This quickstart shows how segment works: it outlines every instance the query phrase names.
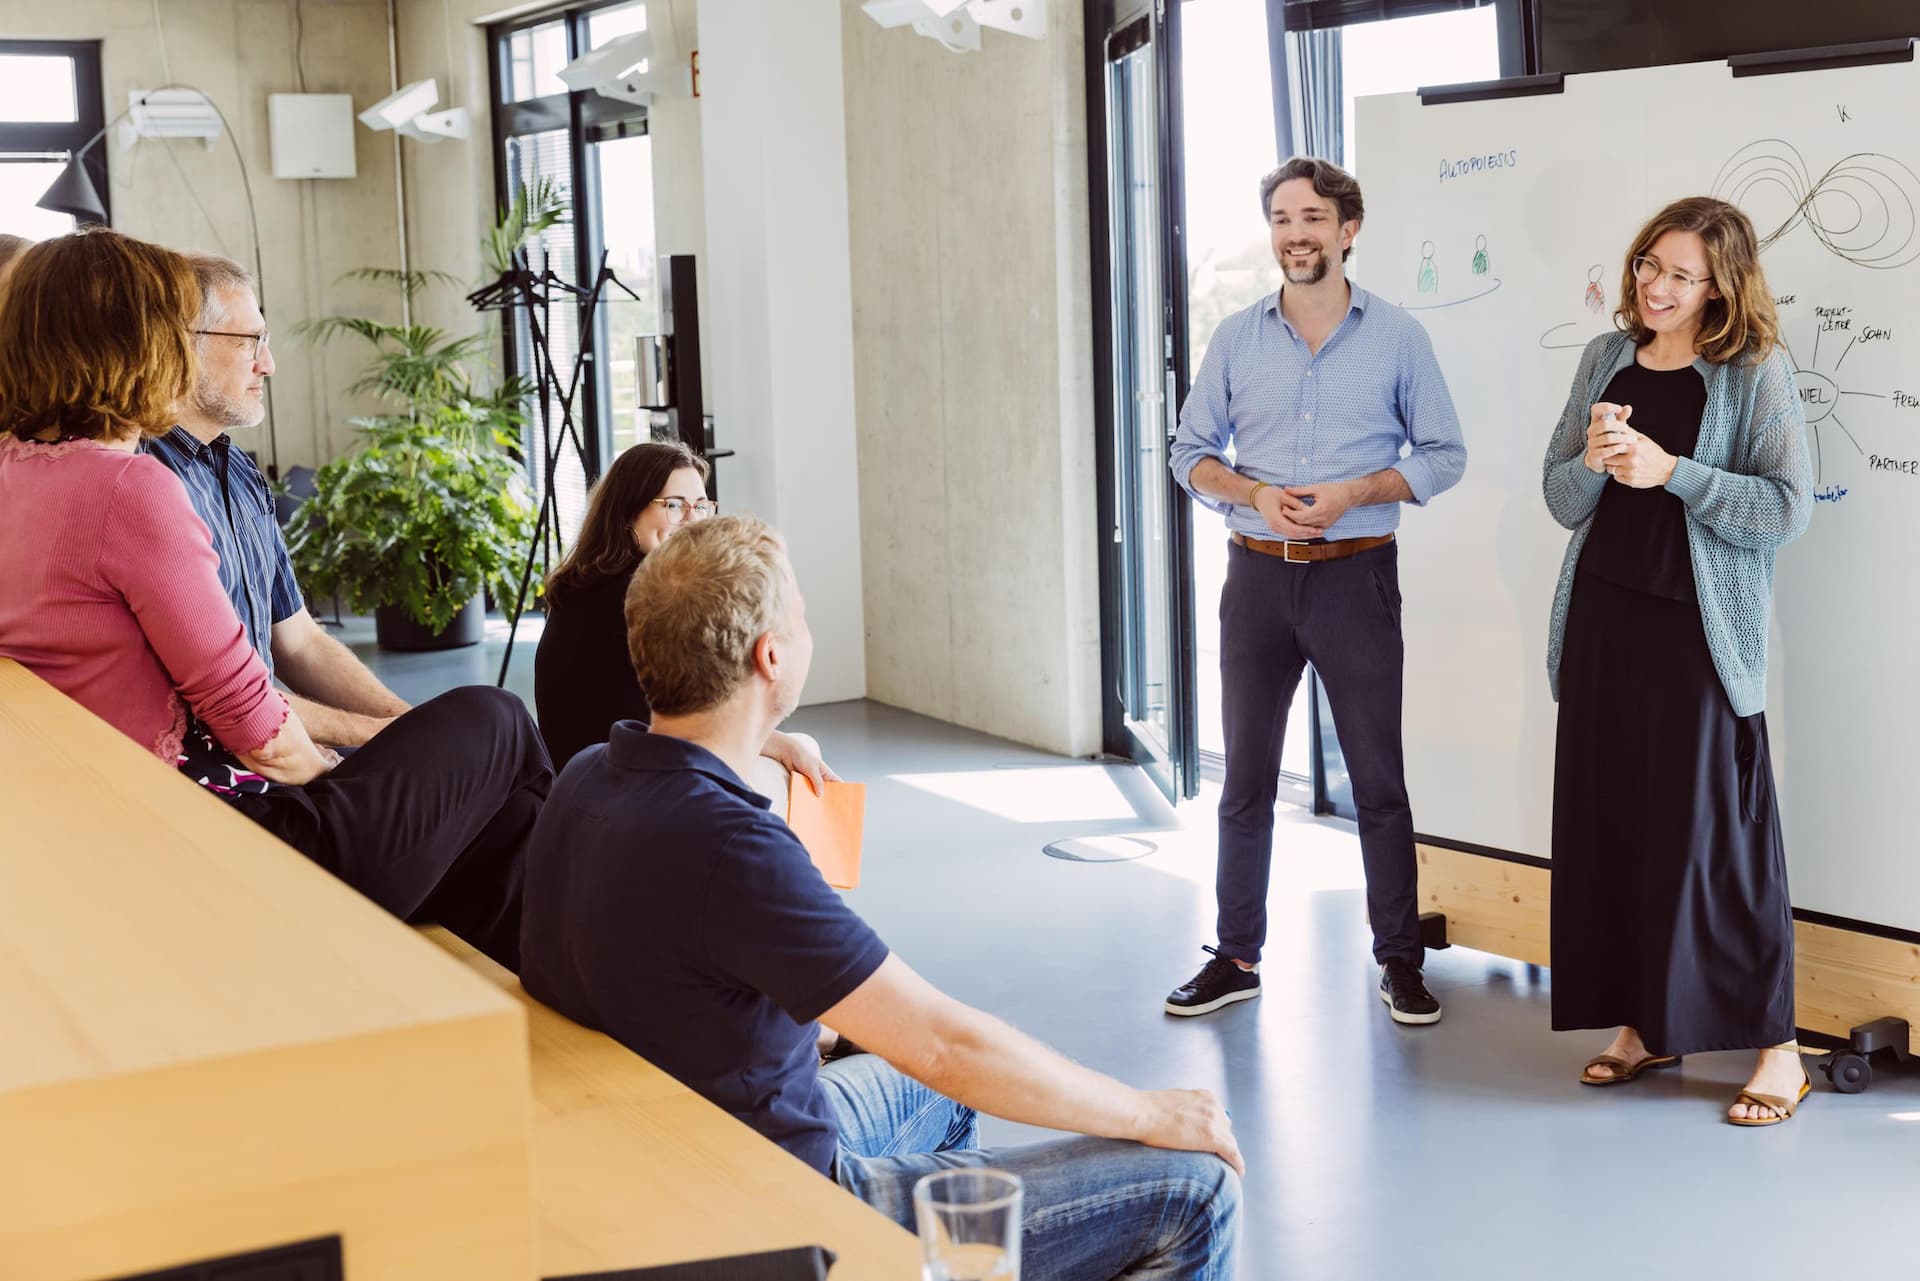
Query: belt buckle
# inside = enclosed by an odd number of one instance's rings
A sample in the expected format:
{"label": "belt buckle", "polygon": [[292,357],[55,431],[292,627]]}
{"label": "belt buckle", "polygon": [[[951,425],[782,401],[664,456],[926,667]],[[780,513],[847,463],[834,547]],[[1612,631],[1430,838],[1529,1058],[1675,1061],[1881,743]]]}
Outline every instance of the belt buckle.
{"label": "belt buckle", "polygon": [[1292,553],[1295,547],[1305,548],[1311,544],[1290,540],[1283,540],[1283,558],[1286,563],[1312,563],[1312,558],[1303,554],[1300,558],[1296,558]]}

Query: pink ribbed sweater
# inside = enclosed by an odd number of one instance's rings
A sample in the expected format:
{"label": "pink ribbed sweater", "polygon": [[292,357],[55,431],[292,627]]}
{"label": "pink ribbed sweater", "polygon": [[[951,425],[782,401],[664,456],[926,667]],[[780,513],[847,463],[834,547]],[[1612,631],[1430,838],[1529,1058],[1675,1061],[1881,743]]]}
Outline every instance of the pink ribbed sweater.
{"label": "pink ribbed sweater", "polygon": [[276,733],[290,711],[246,637],[219,580],[211,539],[175,475],[152,458],[81,440],[52,444],[20,441],[9,433],[0,436],[0,656],[14,659],[172,765],[177,760],[189,707],[228,751],[250,754]]}

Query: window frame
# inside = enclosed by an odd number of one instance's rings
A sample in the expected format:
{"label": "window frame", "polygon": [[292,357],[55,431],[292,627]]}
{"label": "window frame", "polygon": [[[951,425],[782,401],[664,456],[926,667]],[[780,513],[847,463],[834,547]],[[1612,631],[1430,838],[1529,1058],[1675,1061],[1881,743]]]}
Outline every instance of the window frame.
{"label": "window frame", "polygon": [[[0,38],[0,54],[68,57],[74,62],[76,121],[64,123],[27,122],[0,120],[0,155],[40,153],[50,158],[70,156],[106,130],[106,118],[100,40],[49,40]],[[83,168],[94,185],[107,216],[100,225],[111,225],[111,203],[105,146],[94,147],[82,160]],[[91,219],[76,219],[84,226],[93,223]]]}
{"label": "window frame", "polygon": [[[511,137],[565,130],[568,135],[569,170],[573,177],[570,217],[574,232],[574,280],[585,283],[596,279],[605,243],[601,217],[601,187],[588,152],[593,142],[648,134],[649,114],[645,105],[621,102],[589,90],[507,102],[511,73],[511,40],[514,35],[559,21],[564,24],[568,62],[589,48],[591,16],[631,0],[591,0],[587,3],[560,5],[517,16],[487,27],[496,210],[505,211],[511,199],[507,146]],[[591,488],[610,461],[613,422],[610,362],[606,357],[607,315],[603,309],[595,314],[591,348],[596,356],[581,383],[576,411],[586,484]],[[514,323],[502,323],[502,365],[510,377],[521,372]]]}

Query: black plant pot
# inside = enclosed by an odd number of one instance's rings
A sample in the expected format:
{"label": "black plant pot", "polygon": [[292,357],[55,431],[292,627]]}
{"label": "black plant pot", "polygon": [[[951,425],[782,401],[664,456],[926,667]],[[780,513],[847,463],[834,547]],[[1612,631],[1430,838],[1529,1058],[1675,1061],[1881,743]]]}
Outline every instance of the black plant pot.
{"label": "black plant pot", "polygon": [[416,622],[403,606],[380,606],[375,612],[377,642],[380,648],[395,651],[435,651],[469,646],[479,643],[484,637],[485,615],[483,597],[478,594],[453,617],[446,629],[436,633]]}

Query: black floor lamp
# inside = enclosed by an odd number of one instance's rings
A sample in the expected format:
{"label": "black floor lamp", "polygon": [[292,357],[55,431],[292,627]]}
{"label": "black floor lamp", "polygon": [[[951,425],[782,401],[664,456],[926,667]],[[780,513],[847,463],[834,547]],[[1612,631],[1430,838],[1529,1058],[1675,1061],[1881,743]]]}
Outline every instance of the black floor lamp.
{"label": "black floor lamp", "polygon": [[[170,83],[143,95],[114,117],[79,148],[73,151],[62,171],[36,203],[39,208],[70,215],[84,222],[105,223],[105,207],[83,163],[85,155],[115,126],[139,108],[147,105],[150,95],[177,89],[197,93],[219,118],[238,165],[247,206],[253,251],[255,294],[264,315],[267,308],[257,216],[248,169],[236,137],[223,111],[209,94],[188,84]],[[268,477],[278,480],[277,436],[272,403],[272,382],[265,383]]]}

